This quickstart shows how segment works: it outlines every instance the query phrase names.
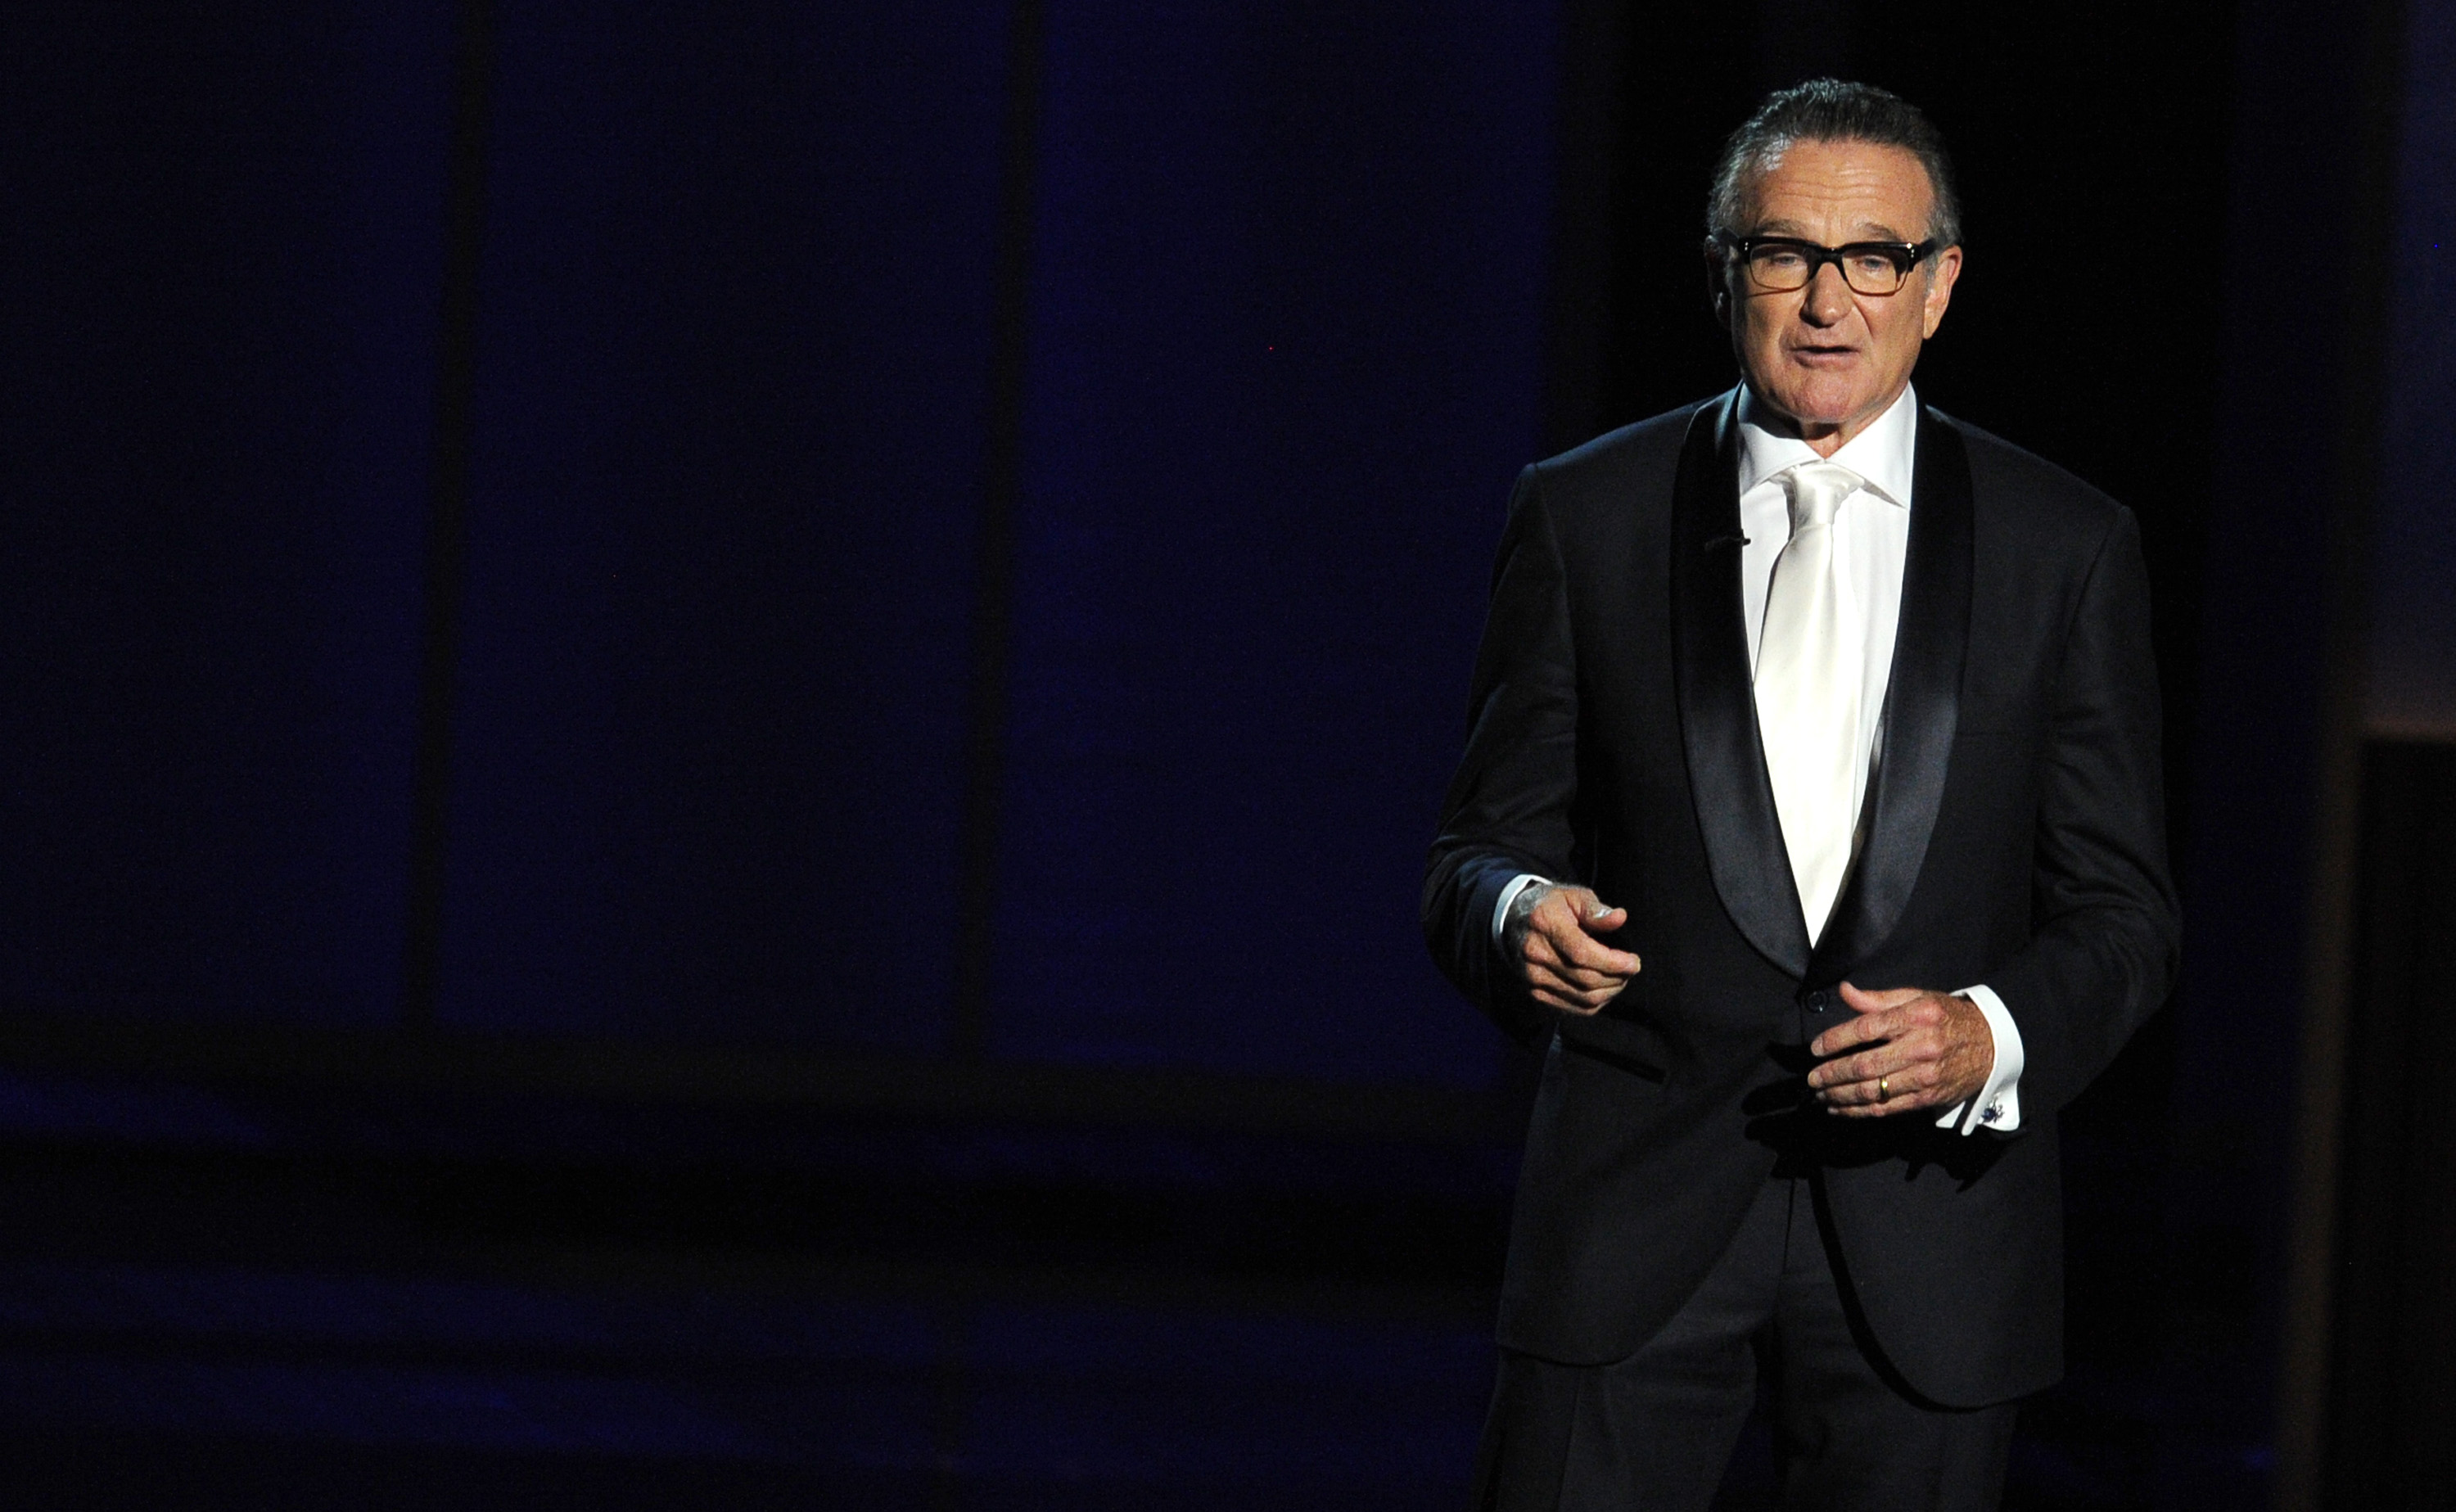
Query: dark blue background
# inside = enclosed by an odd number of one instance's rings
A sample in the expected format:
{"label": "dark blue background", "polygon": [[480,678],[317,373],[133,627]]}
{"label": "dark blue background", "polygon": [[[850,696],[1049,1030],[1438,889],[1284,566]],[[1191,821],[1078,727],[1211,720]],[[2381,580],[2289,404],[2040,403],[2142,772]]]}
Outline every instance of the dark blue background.
{"label": "dark blue background", "polygon": [[[440,1018],[449,1026],[939,1052],[949,1033],[1011,20],[1006,8],[520,6],[501,9],[487,143],[464,588],[458,623]],[[1063,7],[1049,19],[1033,240],[990,1043],[1000,1055],[1487,1084],[1497,1051],[1433,976],[1414,935],[1412,890],[1451,745],[1484,562],[1509,476],[1538,445],[1554,25],[1541,10],[1220,7],[1198,11]],[[398,1015],[453,18],[431,9],[131,19],[113,32],[20,21],[10,145],[28,233],[9,244],[23,319],[12,405],[7,792],[19,856],[0,930],[7,992],[56,1009],[379,1020]]]}
{"label": "dark blue background", "polygon": [[481,274],[465,618],[460,627],[440,1018],[459,1027],[809,1043],[930,1054],[943,1044],[951,983],[963,746],[1007,49],[1005,8],[988,4],[879,11],[842,7],[503,7]]}
{"label": "dark blue background", "polygon": [[8,61],[0,141],[10,212],[0,260],[10,307],[0,453],[6,456],[7,538],[0,549],[0,686],[7,688],[0,785],[9,864],[0,872],[0,988],[16,1003],[84,1013],[272,1016],[315,1022],[381,1023],[399,1012],[420,565],[432,431],[449,16],[432,10],[245,5],[102,20],[73,9],[10,8],[0,47]]}
{"label": "dark blue background", "polygon": [[1004,789],[992,1045],[1003,1055],[1483,1084],[1498,1063],[1491,1034],[1453,1007],[1418,941],[1414,894],[1463,708],[1482,582],[1506,485],[1538,442],[1553,31],[1546,12],[1489,0],[1407,8],[1085,5],[1053,12],[1035,246],[1013,644],[1014,710]]}

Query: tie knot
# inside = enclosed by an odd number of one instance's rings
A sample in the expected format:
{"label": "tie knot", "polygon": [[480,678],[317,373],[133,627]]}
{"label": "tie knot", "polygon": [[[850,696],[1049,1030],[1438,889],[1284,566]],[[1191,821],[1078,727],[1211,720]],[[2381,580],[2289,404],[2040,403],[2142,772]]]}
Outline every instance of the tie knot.
{"label": "tie knot", "polygon": [[1840,503],[1863,485],[1864,479],[1849,468],[1829,461],[1812,461],[1797,465],[1787,473],[1786,481],[1791,500],[1791,531],[1794,535],[1808,527],[1830,525]]}

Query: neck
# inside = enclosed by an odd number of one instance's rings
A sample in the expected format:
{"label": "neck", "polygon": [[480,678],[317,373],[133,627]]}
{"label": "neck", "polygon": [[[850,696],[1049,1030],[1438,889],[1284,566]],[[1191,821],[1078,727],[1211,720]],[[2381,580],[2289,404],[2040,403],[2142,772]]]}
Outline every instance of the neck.
{"label": "neck", "polygon": [[1751,383],[1750,387],[1759,422],[1770,430],[1789,434],[1803,441],[1820,458],[1830,460],[1838,450],[1862,434],[1896,403],[1907,386],[1907,379],[1880,401],[1841,420],[1806,419],[1782,410]]}

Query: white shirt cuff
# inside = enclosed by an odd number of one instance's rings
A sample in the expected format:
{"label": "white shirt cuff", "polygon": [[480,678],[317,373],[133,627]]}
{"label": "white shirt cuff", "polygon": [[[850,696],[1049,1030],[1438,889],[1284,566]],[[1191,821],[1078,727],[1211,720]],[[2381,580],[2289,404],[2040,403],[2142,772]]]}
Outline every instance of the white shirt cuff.
{"label": "white shirt cuff", "polygon": [[1497,949],[1504,944],[1504,928],[1510,907],[1527,887],[1541,883],[1548,885],[1549,880],[1535,874],[1520,874],[1504,887],[1498,899],[1493,913],[1491,927],[1494,945]]}
{"label": "white shirt cuff", "polygon": [[1994,991],[1984,986],[1973,986],[1958,992],[1975,1004],[1988,1023],[1994,1047],[1994,1063],[1988,1080],[1975,1099],[1956,1105],[1937,1120],[1937,1127],[1968,1134],[1982,1127],[2001,1134],[2018,1130],[2021,1118],[2016,1085],[2025,1064],[2022,1039],[2010,1012]]}

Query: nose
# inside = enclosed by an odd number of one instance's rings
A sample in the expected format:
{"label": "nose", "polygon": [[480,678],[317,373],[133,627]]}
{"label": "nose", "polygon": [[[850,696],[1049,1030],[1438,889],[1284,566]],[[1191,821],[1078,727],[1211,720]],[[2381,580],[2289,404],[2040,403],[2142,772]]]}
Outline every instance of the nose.
{"label": "nose", "polygon": [[1852,307],[1852,294],[1838,265],[1829,262],[1818,267],[1805,293],[1801,308],[1803,317],[1811,324],[1823,327],[1837,324],[1847,316]]}

